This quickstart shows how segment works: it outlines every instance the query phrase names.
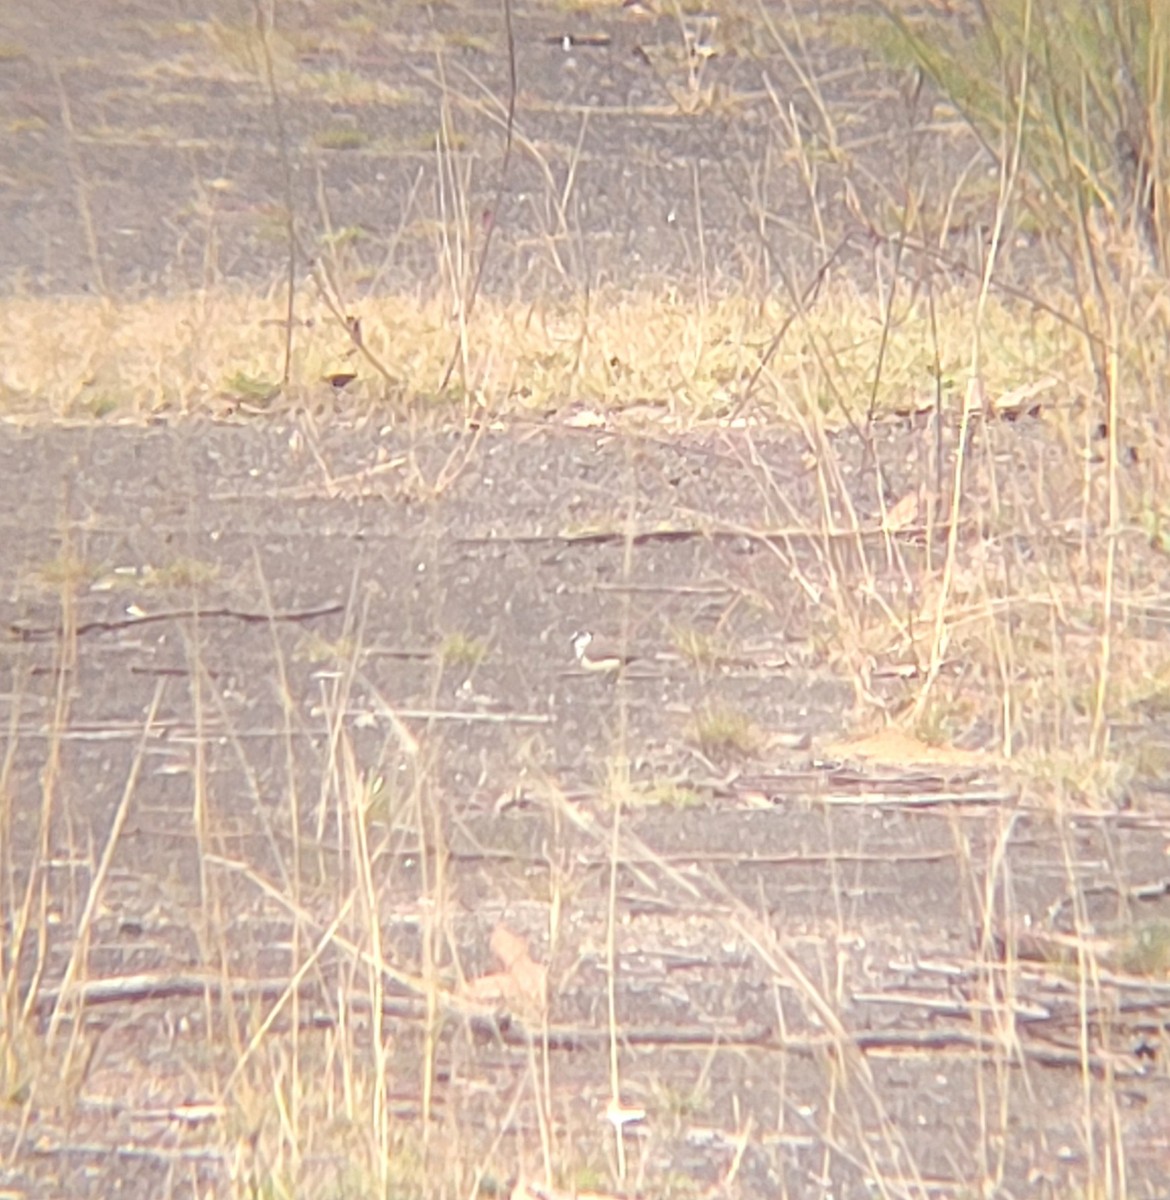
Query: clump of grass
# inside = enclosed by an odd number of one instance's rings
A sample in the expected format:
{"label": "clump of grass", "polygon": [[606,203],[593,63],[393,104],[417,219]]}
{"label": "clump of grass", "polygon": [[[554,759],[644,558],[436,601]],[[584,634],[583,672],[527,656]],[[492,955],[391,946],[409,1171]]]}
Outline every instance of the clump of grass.
{"label": "clump of grass", "polygon": [[1137,226],[1164,262],[1167,186],[1158,169],[1170,153],[1167,64],[1170,59],[1170,20],[1159,0],[990,0],[979,5],[974,20],[959,22],[935,16],[912,18],[886,3],[886,26],[868,24],[869,44],[897,65],[916,65],[973,128],[985,146],[1008,161],[1022,133],[1020,165],[1033,186],[1020,194],[1045,229],[1057,229],[1053,216],[1063,216],[1065,229],[1076,230],[1086,209],[1099,207],[1120,225]]}
{"label": "clump of grass", "polygon": [[1044,962],[1070,978],[1075,978],[1087,959],[1105,969],[1148,978],[1166,977],[1170,972],[1170,922],[1163,920],[1151,920],[1124,931],[1116,930],[1091,937],[1054,937],[1043,942]]}
{"label": "clump of grass", "polygon": [[672,781],[652,784],[647,793],[653,802],[664,807],[682,810],[700,807],[704,803],[703,796],[697,790],[684,784]]}
{"label": "clump of grass", "polygon": [[700,671],[709,671],[727,658],[727,648],[718,638],[692,628],[676,627],[672,632],[672,642],[676,651],[685,662]]}
{"label": "clump of grass", "polygon": [[748,715],[735,708],[712,701],[703,705],[695,714],[692,720],[691,732],[693,739],[705,755],[719,759],[750,756],[758,752],[764,741],[763,734]]}
{"label": "clump of grass", "polygon": [[223,382],[223,392],[230,396],[253,406],[263,407],[269,404],[281,393],[281,382],[277,379],[254,376],[243,371],[238,371]]}
{"label": "clump of grass", "polygon": [[75,555],[67,552],[32,568],[27,575],[28,581],[41,588],[57,591],[64,587],[77,587],[91,583],[98,575],[98,567]]}
{"label": "clump of grass", "polygon": [[914,724],[914,735],[926,745],[936,747],[952,745],[957,736],[977,720],[979,714],[974,700],[957,690],[951,692],[946,689],[936,689],[934,700],[923,708]]}
{"label": "clump of grass", "polygon": [[321,239],[322,245],[336,251],[359,243],[367,237],[366,231],[359,225],[346,225],[333,230],[329,233],[323,234]]}
{"label": "clump of grass", "polygon": [[315,665],[344,663],[352,661],[357,651],[357,644],[352,638],[342,638],[338,640],[327,639],[315,632],[309,632],[302,637],[298,644],[295,656],[296,660]]}
{"label": "clump of grass", "polygon": [[1122,946],[1120,954],[1120,964],[1123,970],[1131,974],[1146,976],[1165,976],[1170,973],[1170,921],[1147,921],[1136,928]]}
{"label": "clump of grass", "polygon": [[493,42],[485,36],[461,29],[440,31],[437,35],[443,45],[452,49],[470,51],[487,54],[493,50]]}
{"label": "clump of grass", "polygon": [[682,810],[700,807],[704,802],[702,793],[682,782],[650,780],[644,783],[629,783],[622,793],[621,797],[623,805],[628,808],[664,808]]}
{"label": "clump of grass", "polygon": [[215,582],[220,574],[219,564],[198,559],[181,557],[162,567],[146,569],[138,581],[139,586],[162,590],[182,590],[203,587]]}
{"label": "clump of grass", "polygon": [[1091,747],[1083,745],[1076,749],[1058,749],[1049,753],[1023,752],[1014,762],[1020,777],[1027,779],[1029,795],[1054,814],[1084,808],[1095,810],[1114,808],[1125,799],[1133,780],[1134,768],[1132,763],[1094,754]]}
{"label": "clump of grass", "polygon": [[456,667],[476,667],[485,660],[489,652],[489,646],[482,640],[460,632],[447,634],[440,645],[439,656],[445,666]]}
{"label": "clump of grass", "polygon": [[299,93],[315,96],[335,104],[364,105],[376,104],[387,107],[402,107],[416,98],[408,91],[395,87],[378,79],[372,79],[353,70],[335,68],[322,71],[302,71],[291,81]]}
{"label": "clump of grass", "polygon": [[371,140],[369,135],[361,129],[350,127],[338,127],[319,131],[313,137],[314,144],[318,149],[341,151],[362,149],[368,146]]}
{"label": "clump of grass", "polygon": [[298,69],[296,49],[291,40],[275,29],[266,32],[267,48],[263,43],[260,31],[250,23],[224,21],[213,19],[199,25],[204,36],[207,59],[199,65],[215,69],[216,77],[250,81],[263,75],[265,55],[270,58],[277,78],[284,82],[294,77]]}

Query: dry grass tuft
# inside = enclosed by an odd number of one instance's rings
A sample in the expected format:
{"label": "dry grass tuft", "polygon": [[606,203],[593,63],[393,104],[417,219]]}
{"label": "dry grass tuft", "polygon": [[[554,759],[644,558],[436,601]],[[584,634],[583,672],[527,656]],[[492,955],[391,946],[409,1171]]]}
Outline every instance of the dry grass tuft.
{"label": "dry grass tuft", "polygon": [[746,713],[721,703],[710,702],[703,705],[692,719],[692,738],[705,755],[717,760],[748,757],[758,752],[764,746],[764,736],[758,727]]}

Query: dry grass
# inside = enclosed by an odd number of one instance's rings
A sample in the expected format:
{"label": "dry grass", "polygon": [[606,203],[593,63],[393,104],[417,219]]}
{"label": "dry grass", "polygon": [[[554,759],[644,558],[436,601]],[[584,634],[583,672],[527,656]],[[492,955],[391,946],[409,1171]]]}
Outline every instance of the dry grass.
{"label": "dry grass", "polygon": [[760,749],[764,741],[763,736],[748,714],[717,703],[709,703],[696,713],[692,722],[692,737],[703,753],[715,761],[726,762],[749,757]]}
{"label": "dry grass", "polygon": [[[588,309],[554,301],[520,306],[481,299],[470,323],[468,364],[444,396],[437,393],[451,350],[450,299],[387,296],[354,303],[370,358],[362,356],[330,307],[308,295],[298,301],[291,376],[279,407],[327,405],[339,415],[379,407],[389,416],[449,414],[452,399],[501,416],[556,411],[579,405],[619,417],[625,411],[679,430],[742,411],[755,420],[790,422],[793,407],[811,406],[833,426],[870,411],[913,410],[931,406],[940,387],[945,407],[961,406],[971,372],[971,330],[975,302],[969,288],[955,287],[933,298],[933,315],[924,300],[909,298],[887,316],[876,299],[843,282],[831,288],[789,330],[745,405],[744,396],[792,309],[782,303],[729,298],[702,305],[687,296],[621,294],[592,298]],[[154,415],[224,415],[269,407],[280,391],[285,328],[282,298],[220,290],[120,305],[98,300],[25,297],[0,301],[0,411],[17,420],[144,419]],[[982,340],[994,349],[979,366],[982,386],[992,400],[1045,379],[1048,393],[1067,407],[1092,394],[1094,379],[1085,339],[1071,326],[1022,302],[989,300],[980,314]],[[1143,368],[1152,373],[1167,367],[1157,344],[1148,343]],[[338,392],[328,377],[353,372],[357,377]]]}
{"label": "dry grass", "polygon": [[[1166,606],[1155,565],[1165,558],[1167,429],[1162,381],[1170,374],[1166,291],[1103,186],[1090,207],[1067,206],[1075,267],[1063,289],[1030,299],[994,287],[994,252],[983,284],[865,291],[835,278],[804,308],[741,296],[595,295],[583,303],[469,301],[467,263],[436,233],[436,260],[458,285],[438,296],[370,296],[343,306],[298,294],[285,379],[286,298],[220,289],[135,303],[21,297],[0,302],[0,412],[15,422],[144,420],[159,414],[248,418],[278,409],[440,420],[591,409],[601,419],[678,432],[700,426],[781,427],[804,442],[822,508],[798,516],[813,564],[769,544],[818,615],[814,635],[835,672],[853,681],[859,723],[900,723],[941,744],[982,726],[998,763],[1013,768],[1026,800],[1058,828],[1071,903],[1070,933],[1045,964],[1076,996],[1085,1194],[1126,1200],[1126,1160],[1117,1095],[1094,1040],[1113,1001],[1108,972],[1163,979],[1168,969],[1166,925],[1140,922],[1103,941],[1088,912],[1074,824],[1119,804],[1136,769],[1110,743],[1111,728],[1168,709],[1170,649],[1131,616]],[[434,720],[409,725],[380,694],[371,702],[386,730],[372,752],[355,721],[365,634],[356,602],[338,639],[302,643],[304,659],[322,664],[313,730],[327,748],[313,798],[296,767],[297,721],[289,664],[274,636],[273,673],[285,716],[283,773],[260,780],[203,664],[194,632],[186,641],[195,731],[188,786],[199,901],[187,914],[204,958],[196,967],[208,1030],[195,1055],[221,1165],[234,1195],[497,1195],[518,1166],[541,1171],[546,1185],[641,1190],[620,1121],[604,1153],[590,1155],[550,1082],[547,995],[531,996],[533,1036],[523,1072],[470,1115],[497,1132],[475,1141],[458,1113],[438,1111],[443,1021],[469,1018],[467,947],[459,944],[450,852],[451,802],[435,784],[445,742]],[[824,1107],[797,1114],[823,1147],[822,1177],[846,1155],[884,1197],[933,1195],[853,1030],[848,950],[860,936],[837,858],[827,868],[837,917],[808,955],[776,920],[732,897],[713,866],[681,870],[628,832],[625,816],[647,802],[682,809],[696,798],[684,782],[631,779],[629,698],[620,686],[597,811],[568,803],[551,777],[534,790],[554,829],[585,829],[606,871],[601,917],[589,928],[608,992],[599,1006],[613,1110],[630,1102],[617,993],[624,937],[618,879],[629,870],[645,893],[673,888],[768,975],[780,1017],[815,1030],[805,1044],[825,1082]],[[68,546],[25,581],[59,597],[60,634],[44,737],[30,861],[17,861],[16,756],[22,738],[18,695],[0,782],[2,946],[7,971],[0,1000],[0,1094],[23,1113],[74,1107],[101,1067],[77,1020],[90,978],[88,947],[164,695],[159,683],[103,843],[74,846],[75,894],[54,897],[51,884],[77,661],[76,598],[98,575]],[[986,823],[988,851],[978,860],[957,817],[955,863],[973,937],[952,1002],[969,1006],[983,1156],[972,1194],[996,1194],[1018,1115],[1003,1097],[1033,1084],[1021,1037],[1021,995],[1038,971],[995,942],[1015,919],[1007,860],[1020,814],[1005,807]],[[883,521],[877,540],[853,510],[830,432],[850,425],[867,433],[888,413],[935,414],[962,430],[946,478],[932,478],[909,528],[936,552],[911,562],[902,526]],[[1005,546],[1041,543],[1042,517],[1020,500],[982,433],[1000,401],[1044,381],[1040,419],[1061,454],[1059,474],[1035,485],[1074,500],[1081,530],[1045,555],[1011,557]],[[312,78],[297,68],[298,44],[273,36],[265,49],[248,27],[202,28],[224,78],[256,80],[264,51],[281,86],[355,101],[402,98],[344,74]],[[546,872],[522,905],[566,980],[578,969],[576,864],[551,845],[525,867]],[[240,851],[238,832],[217,808],[212,742],[239,750],[268,858],[263,868]],[[766,745],[751,715],[711,702],[698,710],[688,734],[706,756],[737,762]],[[273,982],[240,954],[227,933],[240,910],[288,923],[286,974]],[[428,662],[435,708],[445,676],[479,667],[491,647],[471,634],[451,633]],[[46,931],[60,904],[78,931],[60,988],[47,985]],[[146,582],[168,593],[195,593],[214,579],[211,566],[183,559]],[[713,673],[722,645],[684,630],[675,647],[700,675]],[[389,991],[409,997],[417,1052],[399,1057]],[[787,512],[788,482],[758,471],[762,510]],[[994,485],[988,510],[974,513],[967,479],[979,463]],[[1008,221],[1016,163],[1007,155],[997,198],[998,233]],[[704,60],[684,45],[685,90],[704,99]],[[745,1122],[722,1182],[732,1188],[754,1130]],[[680,1122],[687,1102],[660,1089],[658,1117]],[[840,534],[855,538],[853,569],[845,572],[833,549]],[[355,148],[361,134],[343,129],[318,135],[324,145]],[[387,928],[412,933],[413,957],[388,944]],[[409,862],[414,901],[389,898]],[[908,667],[897,689],[882,691],[882,667]],[[752,596],[782,623],[787,597]],[[526,1139],[502,1145],[523,1104]],[[154,1087],[145,1066],[122,1090]],[[324,1008],[314,1029],[300,1019],[311,1003]],[[451,172],[453,212],[467,200]],[[32,1144],[23,1124],[9,1154]],[[361,318],[360,345],[341,313]],[[459,369],[444,388],[456,337]]]}

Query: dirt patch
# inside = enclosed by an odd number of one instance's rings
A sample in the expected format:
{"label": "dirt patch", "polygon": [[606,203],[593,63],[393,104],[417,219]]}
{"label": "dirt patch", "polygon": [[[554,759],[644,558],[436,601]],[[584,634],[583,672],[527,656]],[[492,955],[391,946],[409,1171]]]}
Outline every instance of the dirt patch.
{"label": "dirt patch", "polygon": [[[992,705],[954,704],[935,758],[852,761],[839,743],[912,699],[930,658],[886,650],[861,670],[832,596],[866,579],[878,607],[925,574],[947,531],[881,532],[882,488],[895,497],[929,435],[901,423],[870,447],[843,435],[831,448],[850,485],[859,533],[842,539],[816,517],[818,474],[793,438],[719,434],[666,441],[560,428],[409,435],[334,427],[310,446],[305,427],[8,432],[0,458],[22,501],[5,526],[5,887],[9,897],[10,1184],[56,1194],[184,1194],[282,1178],[325,1193],[342,1176],[372,1188],[379,1169],[362,1122],[334,1110],[343,1098],[385,1113],[397,1187],[424,1190],[436,1171],[496,1184],[540,1176],[658,1195],[802,1193],[814,1174],[840,1195],[867,1195],[877,1177],[899,1194],[960,1193],[976,1178],[1021,1194],[1067,1194],[1100,1171],[1099,1138],[1126,1157],[1132,1194],[1157,1194],[1168,1153],[1157,1114],[1165,1098],[1165,799],[1154,778],[1130,777],[1123,793],[1076,796],[1004,761]],[[513,930],[547,972],[547,995],[485,1006],[466,984],[503,969],[489,945],[497,927]],[[996,540],[975,468],[959,561],[1035,562],[1058,552],[1048,539]],[[1062,454],[1042,425],[983,427],[989,463]],[[612,635],[638,659],[615,673],[582,670],[568,638],[583,626]],[[752,748],[703,742],[702,721],[716,705],[754,730]],[[275,1113],[292,1103],[311,1157],[298,1165]],[[625,1125],[620,1155],[607,1111],[617,1099],[642,1119]],[[981,666],[973,656],[948,695],[978,691]],[[1039,747],[1050,734],[1039,708],[1017,733]],[[1116,734],[1152,747],[1160,735],[1150,722]],[[1019,526],[1002,491],[1000,519]]]}
{"label": "dirt patch", "polygon": [[[832,36],[835,26],[817,5],[798,4],[785,17],[733,3],[708,13],[665,12],[653,18],[619,6],[517,5],[513,23],[518,90],[513,155],[499,193],[509,81],[503,21],[498,6],[465,1],[440,11],[399,5],[390,21],[381,5],[289,7],[265,42],[235,4],[208,4],[194,17],[180,4],[160,4],[139,12],[120,4],[46,5],[9,15],[0,65],[0,92],[12,117],[5,136],[6,184],[0,218],[11,232],[0,247],[0,285],[6,290],[86,291],[128,299],[144,291],[191,290],[227,279],[265,285],[285,275],[289,244],[284,214],[292,205],[308,257],[372,292],[430,290],[439,272],[459,290],[470,283],[487,222],[497,229],[484,285],[497,295],[525,297],[705,280],[712,288],[754,279],[762,291],[817,268],[848,227],[859,202],[898,229],[889,197],[891,162],[929,180],[929,194],[946,196],[968,167],[975,144],[911,105],[896,80]],[[269,66],[283,110],[283,132],[273,112]],[[859,244],[850,257],[863,272],[870,256]]]}

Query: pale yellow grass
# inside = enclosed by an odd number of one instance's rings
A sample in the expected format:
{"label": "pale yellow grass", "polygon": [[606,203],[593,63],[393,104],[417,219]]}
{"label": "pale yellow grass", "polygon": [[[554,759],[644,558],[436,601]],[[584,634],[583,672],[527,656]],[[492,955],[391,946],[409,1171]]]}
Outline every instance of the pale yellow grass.
{"label": "pale yellow grass", "polygon": [[[773,421],[816,407],[832,421],[867,412],[873,395],[879,410],[931,403],[935,394],[934,363],[937,352],[944,401],[961,402],[974,364],[990,401],[1043,380],[1063,399],[1091,394],[1094,380],[1083,337],[1051,316],[1020,303],[991,301],[981,313],[978,344],[973,331],[977,301],[971,291],[958,288],[935,297],[936,335],[924,302],[895,305],[882,357],[883,310],[877,301],[841,283],[824,289],[814,308],[794,319],[787,303],[731,297],[705,304],[671,292],[593,296],[587,306],[547,301],[525,306],[481,299],[462,340],[463,351],[444,395],[437,392],[458,341],[459,323],[449,300],[386,295],[350,307],[360,319],[368,356],[359,352],[340,323],[318,299],[307,296],[298,305],[289,384],[281,390],[285,336],[280,296],[222,290],[123,303],[86,298],[11,298],[0,301],[0,414],[21,420],[140,419],[156,414],[223,414],[287,404],[324,403],[363,412],[373,403],[394,412],[473,407],[494,414],[545,413],[575,405],[617,415],[630,409],[680,427],[737,413]],[[343,371],[357,376],[336,395],[328,378]],[[791,320],[773,354],[768,355],[777,333]]]}

